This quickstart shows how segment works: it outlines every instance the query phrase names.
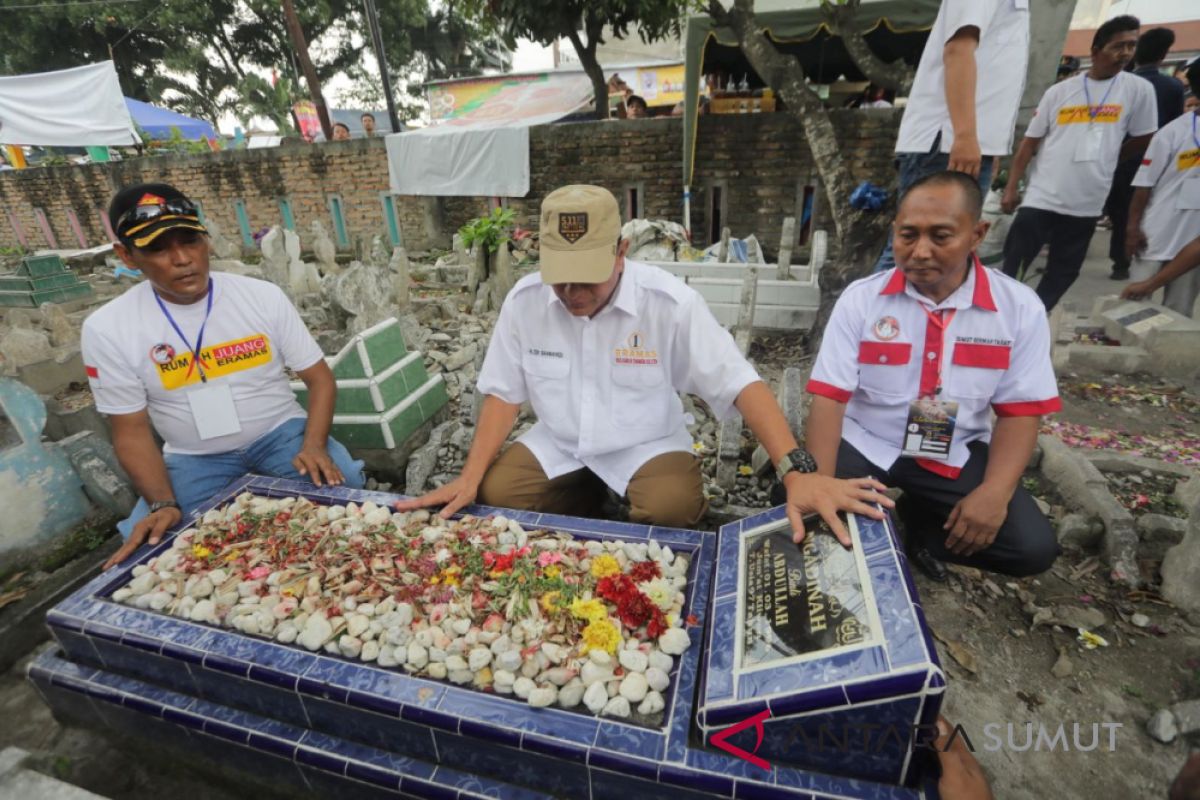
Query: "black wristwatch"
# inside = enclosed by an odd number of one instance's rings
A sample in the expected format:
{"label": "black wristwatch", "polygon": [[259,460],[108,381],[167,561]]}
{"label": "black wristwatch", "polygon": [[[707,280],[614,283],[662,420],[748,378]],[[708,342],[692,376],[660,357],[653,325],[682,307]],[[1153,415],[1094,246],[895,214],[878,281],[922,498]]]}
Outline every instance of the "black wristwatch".
{"label": "black wristwatch", "polygon": [[149,515],[166,508],[174,508],[181,511],[181,509],[177,501],[172,500],[155,501],[149,505]]}
{"label": "black wristwatch", "polygon": [[807,450],[798,448],[783,456],[776,466],[777,478],[782,481],[787,474],[794,471],[807,474],[817,472],[818,467],[814,458]]}

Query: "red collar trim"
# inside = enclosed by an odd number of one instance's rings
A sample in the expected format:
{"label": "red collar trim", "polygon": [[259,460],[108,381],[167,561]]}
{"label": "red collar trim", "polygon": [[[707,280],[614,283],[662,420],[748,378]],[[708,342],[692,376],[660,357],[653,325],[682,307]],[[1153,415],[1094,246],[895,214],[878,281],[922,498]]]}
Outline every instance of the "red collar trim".
{"label": "red collar trim", "polygon": [[986,268],[982,265],[977,255],[972,253],[976,284],[974,288],[972,303],[977,307],[994,312],[998,311],[992,293]]}
{"label": "red collar trim", "polygon": [[[972,300],[972,304],[982,309],[995,312],[999,310],[995,303],[986,269],[979,260],[977,255],[972,253],[973,264],[976,281]],[[880,292],[881,295],[891,295],[903,293],[906,285],[906,279],[901,268],[896,267],[883,288]]]}
{"label": "red collar trim", "polygon": [[903,293],[906,285],[906,278],[901,268],[897,266],[893,270],[891,275],[886,284],[879,294],[883,295],[890,295]]}

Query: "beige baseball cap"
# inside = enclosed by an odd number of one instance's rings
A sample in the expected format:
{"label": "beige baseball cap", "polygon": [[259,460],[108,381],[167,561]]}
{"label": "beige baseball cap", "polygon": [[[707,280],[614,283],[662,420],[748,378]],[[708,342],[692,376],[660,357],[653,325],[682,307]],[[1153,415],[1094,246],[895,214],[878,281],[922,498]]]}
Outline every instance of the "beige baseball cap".
{"label": "beige baseball cap", "polygon": [[617,201],[611,192],[601,187],[590,185],[568,185],[552,192],[542,201],[540,223],[540,271],[543,284],[583,283],[603,283],[611,276],[614,268],[622,225]]}

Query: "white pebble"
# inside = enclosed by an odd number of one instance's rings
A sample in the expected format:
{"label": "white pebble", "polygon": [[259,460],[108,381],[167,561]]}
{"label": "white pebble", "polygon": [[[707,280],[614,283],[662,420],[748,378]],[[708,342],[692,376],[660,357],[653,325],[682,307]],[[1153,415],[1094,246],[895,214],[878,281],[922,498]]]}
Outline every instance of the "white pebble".
{"label": "white pebble", "polygon": [[445,659],[445,663],[448,670],[453,671],[459,671],[468,669],[468,662],[459,655],[455,654],[449,656]]}
{"label": "white pebble", "polygon": [[354,614],[348,618],[347,625],[347,633],[352,637],[360,637],[368,628],[370,624],[370,620],[367,616],[360,614]]}
{"label": "white pebble", "polygon": [[585,690],[583,683],[578,678],[574,678],[559,690],[558,695],[558,702],[561,707],[566,708],[574,708],[582,701]]}
{"label": "white pebble", "polygon": [[600,666],[607,667],[612,666],[612,658],[609,653],[603,650],[594,649],[589,652],[588,656],[590,661]]}
{"label": "white pebble", "polygon": [[417,670],[424,668],[428,663],[428,652],[423,646],[414,641],[409,644],[407,650],[407,656],[405,662],[407,666]]}
{"label": "white pebble", "polygon": [[583,665],[580,676],[585,686],[590,687],[595,684],[605,682],[612,678],[613,672],[610,667],[602,667],[590,661]]}
{"label": "white pebble", "polygon": [[360,656],[363,661],[369,662],[377,660],[381,653],[379,642],[371,640],[364,643],[362,649]]}
{"label": "white pebble", "polygon": [[426,671],[429,677],[440,680],[446,679],[448,672],[445,663],[433,662],[427,665]]}
{"label": "white pebble", "polygon": [[531,707],[546,707],[552,705],[557,698],[558,692],[554,686],[548,687],[538,687],[529,692],[528,697],[528,702]]}
{"label": "white pebble", "polygon": [[363,644],[361,640],[356,637],[347,635],[342,635],[338,641],[339,649],[342,655],[348,658],[356,658],[362,653]]}
{"label": "white pebble", "polygon": [[630,671],[635,672],[645,672],[648,666],[648,656],[639,650],[622,650],[619,654],[619,659],[621,666]]}
{"label": "white pebble", "polygon": [[513,684],[513,693],[518,697],[522,699],[527,699],[529,695],[536,687],[534,681],[525,677],[518,677]]}
{"label": "white pebble", "polygon": [[658,692],[664,691],[669,685],[669,677],[668,673],[656,667],[650,667],[645,673],[647,683],[651,690]]}
{"label": "white pebble", "polygon": [[632,703],[639,702],[645,698],[648,690],[648,686],[646,678],[642,673],[636,672],[631,672],[621,682],[619,690],[619,694]]}
{"label": "white pebble", "polygon": [[473,671],[478,671],[491,663],[492,659],[492,652],[488,649],[484,647],[476,647],[470,651],[468,658],[468,666]]}
{"label": "white pebble", "polygon": [[669,655],[679,655],[686,651],[690,645],[690,639],[686,630],[682,628],[671,628],[660,636],[658,640],[658,645],[663,652]]}
{"label": "white pebble", "polygon": [[523,661],[520,651],[515,649],[502,652],[496,659],[496,663],[499,668],[510,671],[515,672],[521,668]]}
{"label": "white pebble", "polygon": [[134,595],[130,588],[126,587],[127,588],[122,588],[115,591],[112,596],[112,600],[119,603],[123,602]]}
{"label": "white pebble", "polygon": [[400,626],[407,626],[411,624],[413,617],[413,609],[412,605],[406,602],[396,603],[394,612],[397,616],[393,624]]}
{"label": "white pebble", "polygon": [[664,699],[660,693],[656,691],[651,691],[646,696],[637,709],[638,713],[642,715],[650,715],[658,713],[664,709],[665,705]]}
{"label": "white pebble", "polygon": [[583,700],[586,707],[594,714],[599,714],[605,707],[609,699],[608,693],[603,683],[594,683],[588,687],[584,695]]}
{"label": "white pebble", "polygon": [[493,687],[497,693],[506,694],[512,693],[514,684],[516,677],[511,671],[503,670],[496,670],[493,674]]}
{"label": "white pebble", "polygon": [[464,685],[472,682],[474,678],[474,673],[468,669],[452,670],[448,671],[448,679],[453,683],[457,685]]}
{"label": "white pebble", "polygon": [[618,696],[609,700],[603,708],[601,712],[602,715],[620,718],[628,718],[631,713],[630,701],[623,696]]}
{"label": "white pebble", "polygon": [[209,621],[215,612],[216,606],[212,600],[208,599],[203,599],[196,603],[189,615],[189,619],[193,621],[202,622]]}
{"label": "white pebble", "polygon": [[648,659],[650,667],[658,669],[669,674],[673,668],[674,664],[673,658],[657,649],[652,649],[649,655]]}

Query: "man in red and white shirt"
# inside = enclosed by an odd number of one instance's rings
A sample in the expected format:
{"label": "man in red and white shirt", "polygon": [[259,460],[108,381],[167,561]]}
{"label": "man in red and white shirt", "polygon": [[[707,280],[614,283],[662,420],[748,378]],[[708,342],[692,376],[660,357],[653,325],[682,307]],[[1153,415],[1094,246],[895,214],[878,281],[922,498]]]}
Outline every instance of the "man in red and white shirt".
{"label": "man in red and white shirt", "polygon": [[1028,286],[981,266],[974,254],[988,227],[980,219],[982,196],[974,179],[960,172],[941,172],[917,181],[902,198],[893,230],[898,268],[857,281],[846,288],[832,312],[807,390],[814,395],[805,442],[825,475],[873,475],[905,492],[908,508],[902,512],[914,561],[933,577],[944,579],[943,560],[1014,575],[1032,575],[1048,569],[1059,552],[1055,534],[1020,481],[1036,442],[1041,416],[1061,408],[1050,356],[1049,329],[1041,301]]}

